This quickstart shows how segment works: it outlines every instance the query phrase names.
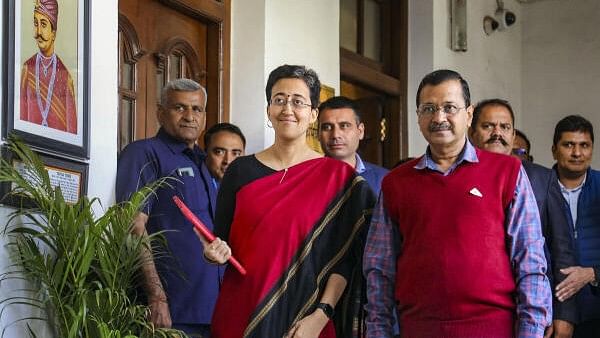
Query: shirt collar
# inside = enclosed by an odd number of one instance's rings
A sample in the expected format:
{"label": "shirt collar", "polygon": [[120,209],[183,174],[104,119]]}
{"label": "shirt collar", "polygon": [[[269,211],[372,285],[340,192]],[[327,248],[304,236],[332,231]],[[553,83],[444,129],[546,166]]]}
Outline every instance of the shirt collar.
{"label": "shirt collar", "polygon": [[364,164],[364,163],[358,153],[354,155],[356,160],[355,169],[358,174],[364,173],[362,172],[366,171],[366,168]]}
{"label": "shirt collar", "polygon": [[585,183],[587,178],[587,172],[586,172],[582,181],[579,185],[575,187],[570,189],[565,187],[559,179],[558,182],[561,190],[561,192],[566,193],[572,193],[577,192],[580,190],[581,190]]}
{"label": "shirt collar", "polygon": [[[471,143],[467,138],[465,144],[465,145],[454,164],[450,167],[446,174],[448,174],[464,161],[473,163],[477,163],[478,159],[475,147]],[[425,155],[421,157],[421,158],[414,167],[415,169],[419,170],[428,169],[436,171],[441,172],[438,168],[437,164],[432,160],[430,146],[428,146]]]}
{"label": "shirt collar", "polygon": [[[172,152],[176,154],[182,153],[188,148],[187,144],[176,139],[170,135],[161,127],[158,132],[156,137],[165,143]],[[195,144],[193,152],[197,154],[202,158],[204,154],[199,147]]]}

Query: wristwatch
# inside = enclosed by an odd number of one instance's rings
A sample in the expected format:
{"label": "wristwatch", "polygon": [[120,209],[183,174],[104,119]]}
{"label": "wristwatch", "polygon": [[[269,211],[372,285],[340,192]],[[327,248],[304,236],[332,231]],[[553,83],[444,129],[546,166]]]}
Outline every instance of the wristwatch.
{"label": "wristwatch", "polygon": [[316,308],[321,309],[329,319],[333,319],[332,318],[334,314],[334,309],[330,304],[324,303],[318,303],[316,306]]}
{"label": "wristwatch", "polygon": [[593,267],[595,278],[590,284],[595,287],[596,287],[600,286],[600,266],[597,266]]}

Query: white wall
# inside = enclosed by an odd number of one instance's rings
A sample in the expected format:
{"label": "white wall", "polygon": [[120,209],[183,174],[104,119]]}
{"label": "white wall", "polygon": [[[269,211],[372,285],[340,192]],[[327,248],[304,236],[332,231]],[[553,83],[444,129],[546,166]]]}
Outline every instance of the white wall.
{"label": "white wall", "polygon": [[278,66],[284,64],[303,64],[317,72],[322,83],[332,87],[339,93],[339,0],[234,0],[232,4],[232,65],[231,69],[232,87],[231,111],[232,123],[240,125],[244,133],[251,135],[247,147],[247,153],[254,153],[272,144],[274,131],[266,126],[266,107],[265,86],[269,73]]}
{"label": "white wall", "polygon": [[[118,61],[117,57],[118,17],[118,0],[105,0],[103,1],[91,1],[91,26],[90,79],[91,83],[90,122],[90,152],[88,186],[88,196],[99,197],[102,203],[103,208],[108,208],[114,201],[114,188],[116,168],[117,130],[117,77]],[[23,306],[7,308],[0,319],[0,330],[6,329],[4,337],[28,337],[22,323],[6,327],[16,319],[38,314]],[[3,235],[0,239],[0,273],[5,272],[11,263],[6,245],[6,239]],[[0,290],[0,299],[16,295],[15,290],[22,287],[22,283],[2,283]],[[0,228],[4,226],[10,209],[0,207]],[[50,337],[49,332],[41,331],[38,337]],[[98,214],[103,211],[99,207]]]}
{"label": "white wall", "polygon": [[[600,35],[598,31],[600,12],[600,0],[567,0],[563,1],[545,1],[523,6],[523,19],[525,23],[523,27],[522,76],[522,104],[523,110],[522,127],[531,139],[533,155],[536,161],[549,166],[554,163],[551,153],[552,137],[556,123],[566,115],[579,114],[589,119],[596,129],[596,135],[600,135],[599,99],[600,95]],[[592,167],[600,170],[600,147],[597,140]]]}
{"label": "white wall", "polygon": [[417,127],[415,113],[415,100],[416,90],[422,77],[433,70],[444,68],[458,71],[469,83],[473,104],[482,99],[497,97],[509,100],[513,106],[516,114],[516,125],[520,125],[521,97],[521,31],[523,23],[520,4],[513,0],[504,0],[505,8],[514,12],[517,17],[517,22],[506,30],[501,32],[496,32],[489,36],[484,33],[482,21],[485,15],[493,15],[496,9],[496,1],[467,1],[467,34],[468,50],[464,52],[455,52],[450,49],[450,0],[409,0],[409,81],[408,85],[409,137],[409,156],[418,156],[425,151],[426,143]]}
{"label": "white wall", "polygon": [[409,0],[408,27],[408,71],[407,88],[408,140],[409,152],[408,156],[415,157],[424,153],[427,143],[419,130],[416,112],[416,93],[420,82],[423,76],[434,69],[433,56],[434,58],[434,33],[433,14],[434,0]]}
{"label": "white wall", "polygon": [[253,153],[264,148],[265,130],[265,104],[264,85],[266,81],[266,76],[264,72],[265,55],[265,0],[245,0],[239,1],[233,0],[232,4],[231,47],[231,91],[230,110],[231,122],[239,126],[246,137],[247,141],[246,152]]}

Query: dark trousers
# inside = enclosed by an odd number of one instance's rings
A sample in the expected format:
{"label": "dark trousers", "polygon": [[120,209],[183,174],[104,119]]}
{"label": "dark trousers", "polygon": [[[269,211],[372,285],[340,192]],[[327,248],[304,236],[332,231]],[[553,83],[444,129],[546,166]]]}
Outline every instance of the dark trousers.
{"label": "dark trousers", "polygon": [[171,326],[175,329],[181,330],[187,334],[191,338],[210,338],[210,325],[206,324],[183,324],[175,323]]}
{"label": "dark trousers", "polygon": [[573,338],[600,338],[600,320],[593,320],[580,323],[575,326]]}

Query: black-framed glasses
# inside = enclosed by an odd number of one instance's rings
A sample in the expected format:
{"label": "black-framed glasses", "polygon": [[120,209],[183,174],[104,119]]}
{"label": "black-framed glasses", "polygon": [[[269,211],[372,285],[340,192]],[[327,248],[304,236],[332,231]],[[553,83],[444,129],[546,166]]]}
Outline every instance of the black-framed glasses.
{"label": "black-framed glasses", "polygon": [[439,111],[443,111],[446,116],[452,116],[458,113],[462,109],[467,107],[459,107],[453,104],[448,103],[441,106],[439,106],[432,104],[423,104],[417,108],[417,114],[422,117],[428,117],[432,116]]}
{"label": "black-framed glasses", "polygon": [[283,107],[290,103],[293,109],[297,111],[312,106],[311,103],[305,102],[302,98],[296,97],[290,97],[290,95],[284,96],[286,95],[277,95],[270,99],[270,104],[279,107]]}

